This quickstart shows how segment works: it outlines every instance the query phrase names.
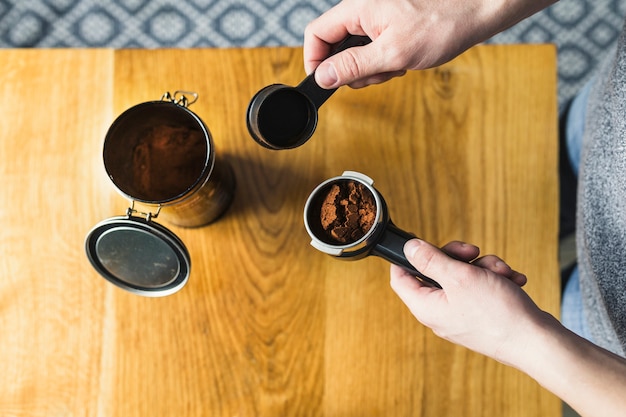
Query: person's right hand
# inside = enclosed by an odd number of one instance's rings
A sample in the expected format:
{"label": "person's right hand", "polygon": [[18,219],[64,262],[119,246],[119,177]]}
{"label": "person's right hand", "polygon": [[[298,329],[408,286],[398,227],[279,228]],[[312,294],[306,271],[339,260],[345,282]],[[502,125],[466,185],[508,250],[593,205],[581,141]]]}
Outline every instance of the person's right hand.
{"label": "person's right hand", "polygon": [[[315,72],[316,82],[323,88],[334,88],[347,84],[356,88],[385,81],[393,77],[403,75],[406,70],[430,68],[446,62],[472,46],[507,28],[550,4],[556,0],[437,0],[345,0],[308,24],[304,35],[304,65],[307,73]],[[329,58],[331,47],[350,35],[368,35],[373,42],[367,45],[348,49]]]}

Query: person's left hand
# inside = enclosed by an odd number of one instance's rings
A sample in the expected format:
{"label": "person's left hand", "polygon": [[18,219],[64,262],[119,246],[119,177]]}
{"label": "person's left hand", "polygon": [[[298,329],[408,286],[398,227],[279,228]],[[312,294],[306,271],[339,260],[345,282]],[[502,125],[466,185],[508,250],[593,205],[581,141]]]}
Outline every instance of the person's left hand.
{"label": "person's left hand", "polygon": [[416,269],[439,283],[442,290],[423,283],[398,266],[391,265],[391,286],[415,317],[440,337],[478,352],[510,365],[515,365],[523,351],[525,335],[547,317],[521,288],[527,281],[526,276],[514,270],[496,255],[479,256],[478,247],[460,242],[452,242],[439,249],[428,243],[417,239],[411,239],[404,247],[406,257]]}

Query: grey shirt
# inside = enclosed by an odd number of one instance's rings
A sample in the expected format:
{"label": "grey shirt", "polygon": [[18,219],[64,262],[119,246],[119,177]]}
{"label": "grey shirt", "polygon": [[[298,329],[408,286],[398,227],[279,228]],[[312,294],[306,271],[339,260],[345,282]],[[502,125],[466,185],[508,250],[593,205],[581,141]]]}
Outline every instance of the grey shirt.
{"label": "grey shirt", "polygon": [[577,219],[577,247],[581,289],[585,315],[594,342],[622,356],[626,354],[626,25],[618,41],[616,51],[602,66],[589,97],[579,176]]}

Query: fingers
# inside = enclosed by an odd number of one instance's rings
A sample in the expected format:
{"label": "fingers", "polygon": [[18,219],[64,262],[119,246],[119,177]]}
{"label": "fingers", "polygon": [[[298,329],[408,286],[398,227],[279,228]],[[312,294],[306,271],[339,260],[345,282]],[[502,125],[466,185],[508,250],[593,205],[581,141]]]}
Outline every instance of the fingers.
{"label": "fingers", "polygon": [[[352,88],[361,88],[368,85],[386,82],[392,78],[404,75],[406,71],[403,55],[397,56],[397,39],[392,36],[371,30],[366,32],[360,21],[346,3],[342,2],[308,24],[304,36],[304,63],[305,71],[309,74],[315,71],[315,79],[317,84],[323,88],[330,89],[349,84]],[[349,48],[334,55],[329,56],[334,45],[342,41],[349,35],[367,35],[373,40],[370,44]]]}
{"label": "fingers", "polygon": [[509,265],[496,255],[488,255],[478,258],[479,250],[477,246],[458,241],[454,241],[444,245],[440,250],[433,246],[416,238],[405,244],[404,251],[407,258],[416,269],[441,284],[445,289],[445,281],[450,282],[458,277],[469,276],[473,272],[466,267],[475,266],[488,270],[510,280],[520,287],[527,283],[527,277],[523,274],[512,269]]}
{"label": "fingers", "polygon": [[524,275],[514,270],[500,258],[494,255],[487,255],[472,262],[473,265],[476,265],[489,270],[507,278],[519,286],[524,286],[527,282],[527,277]]}
{"label": "fingers", "polygon": [[307,36],[305,31],[305,37],[303,53],[304,55],[304,64],[305,72],[309,74],[316,70],[321,63],[327,58],[329,57],[333,45],[339,42],[347,36],[347,32],[335,42],[328,42],[320,38],[316,35]]}
{"label": "fingers", "polygon": [[413,276],[403,268],[395,264],[391,264],[390,269],[391,281],[391,285],[395,292],[406,302],[408,301],[403,298],[409,298],[409,295],[415,292],[418,292],[423,289],[430,290],[436,290],[431,286],[427,285]]}
{"label": "fingers", "polygon": [[474,265],[487,269],[509,279],[519,286],[524,286],[527,282],[527,276],[514,270],[505,262],[499,257],[495,255],[488,255],[478,258],[480,251],[478,247],[474,245],[459,241],[452,241],[442,247],[442,251],[453,258],[466,262],[470,262]]}
{"label": "fingers", "polygon": [[366,85],[365,80],[382,81],[390,74],[400,73],[401,70],[390,71],[384,60],[380,55],[379,48],[375,40],[367,45],[349,48],[330,57],[329,57],[320,64],[315,71],[315,78],[317,83],[323,88],[336,88],[342,85],[352,84],[362,86]]}
{"label": "fingers", "polygon": [[471,244],[459,241],[453,241],[448,243],[441,248],[444,253],[453,258],[466,262],[470,262],[478,257],[480,253],[480,249],[476,246]]}
{"label": "fingers", "polygon": [[348,85],[352,88],[356,89],[365,87],[370,85],[383,83],[393,78],[400,77],[406,74],[407,70],[400,70],[398,71],[393,71],[376,74],[372,76],[352,82]]}
{"label": "fingers", "polygon": [[435,314],[436,309],[430,307],[445,298],[445,293],[434,287],[425,284],[411,275],[403,268],[396,265],[392,264],[390,268],[390,285],[393,290],[419,321],[426,325],[430,325],[427,319],[424,315]]}
{"label": "fingers", "polygon": [[322,15],[309,23],[305,29],[304,36],[304,64],[306,73],[309,74],[315,70],[321,62],[328,58],[333,45],[339,43],[350,34],[357,35],[366,35],[357,21],[352,19],[354,13],[347,7],[344,12],[345,3],[341,2]]}

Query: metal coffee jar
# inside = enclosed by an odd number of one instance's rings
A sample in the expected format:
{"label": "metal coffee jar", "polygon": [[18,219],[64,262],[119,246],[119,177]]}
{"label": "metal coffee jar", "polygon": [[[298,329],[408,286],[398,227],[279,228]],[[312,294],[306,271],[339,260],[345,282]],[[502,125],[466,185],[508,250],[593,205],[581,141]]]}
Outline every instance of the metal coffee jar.
{"label": "metal coffee jar", "polygon": [[234,195],[235,181],[231,166],[216,157],[212,137],[207,127],[197,115],[187,108],[198,99],[197,93],[177,91],[173,94],[165,93],[160,100],[141,103],[126,110],[111,125],[105,137],[103,155],[105,170],[118,191],[131,202],[126,215],[106,219],[94,227],[87,235],[85,245],[88,258],[95,269],[110,282],[132,293],[147,296],[163,296],[171,294],[182,288],[188,280],[191,266],[189,254],[183,242],[170,230],[154,221],[158,216],[175,226],[196,227],[206,225],[218,219],[230,205]]}

